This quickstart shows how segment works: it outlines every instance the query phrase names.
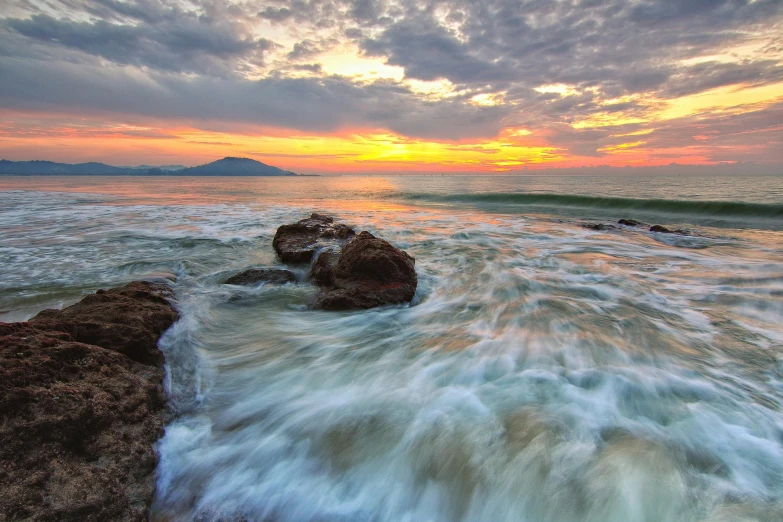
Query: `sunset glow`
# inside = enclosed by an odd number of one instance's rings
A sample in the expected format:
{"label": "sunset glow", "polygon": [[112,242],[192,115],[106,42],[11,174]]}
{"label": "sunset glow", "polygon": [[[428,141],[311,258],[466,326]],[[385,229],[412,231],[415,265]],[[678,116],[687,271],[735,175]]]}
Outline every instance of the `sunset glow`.
{"label": "sunset glow", "polygon": [[[376,172],[501,172],[552,167],[735,163],[783,164],[783,49],[779,37],[783,15],[778,2],[749,2],[736,14],[716,6],[701,13],[697,24],[689,11],[670,12],[651,1],[629,2],[619,11],[563,1],[546,8],[522,2],[517,13],[527,26],[530,40],[510,41],[513,27],[501,24],[506,12],[439,0],[417,8],[402,2],[335,2],[258,2],[229,5],[207,2],[94,4],[90,2],[14,2],[2,8],[0,73],[0,157],[13,160],[42,159],[67,162],[99,161],[114,164],[200,164],[225,156],[243,156],[303,173]],[[572,18],[579,14],[594,22],[580,25]],[[567,44],[568,54],[546,48]],[[491,25],[496,34],[479,37]]]}

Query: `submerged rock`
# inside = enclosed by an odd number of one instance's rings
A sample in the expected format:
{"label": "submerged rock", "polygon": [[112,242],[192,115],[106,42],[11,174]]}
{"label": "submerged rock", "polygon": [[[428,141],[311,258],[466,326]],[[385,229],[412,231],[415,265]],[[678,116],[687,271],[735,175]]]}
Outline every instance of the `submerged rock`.
{"label": "submerged rock", "polygon": [[310,263],[316,251],[324,248],[335,247],[339,248],[346,241],[355,235],[355,231],[347,225],[341,224],[334,224],[334,219],[329,216],[313,213],[310,217],[293,224],[283,225],[277,229],[273,242],[273,247],[282,261],[293,263]]}
{"label": "submerged rock", "polygon": [[636,220],[630,219],[619,219],[618,224],[626,226],[635,227],[641,226],[645,224],[641,222]]}
{"label": "submerged rock", "polygon": [[346,244],[336,261],[333,253],[327,253],[326,261],[320,262],[322,255],[316,262],[314,280],[324,288],[324,293],[316,300],[315,307],[328,310],[365,309],[383,305],[409,302],[414,296],[417,285],[417,275],[414,267],[415,261],[413,257],[384,240],[377,238],[368,232],[361,232]]}
{"label": "submerged rock", "polygon": [[227,279],[224,284],[237,285],[247,285],[261,283],[266,283],[280,285],[295,282],[296,278],[293,272],[282,269],[248,269],[232,276]]}
{"label": "submerged rock", "polygon": [[171,290],[163,284],[132,283],[126,286],[86,296],[82,301],[63,310],[46,310],[27,323],[0,323],[0,453],[0,520],[65,521],[104,520],[147,521],[155,487],[156,455],[152,445],[161,437],[165,409],[162,358],[156,347],[158,337],[179,317],[170,302]]}

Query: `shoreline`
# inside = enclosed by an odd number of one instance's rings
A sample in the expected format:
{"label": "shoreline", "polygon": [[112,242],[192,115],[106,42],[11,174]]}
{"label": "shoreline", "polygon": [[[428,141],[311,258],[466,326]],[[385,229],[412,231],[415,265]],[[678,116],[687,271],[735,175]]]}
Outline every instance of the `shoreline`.
{"label": "shoreline", "polygon": [[163,383],[165,358],[157,347],[158,340],[179,317],[173,305],[173,293],[167,285],[135,281],[120,287],[99,291],[62,310],[46,309],[28,322],[0,323],[0,436],[0,484],[5,494],[0,499],[0,518],[4,520],[118,520],[137,521],[148,520],[155,491],[155,472],[158,460],[156,446],[168,417]]}

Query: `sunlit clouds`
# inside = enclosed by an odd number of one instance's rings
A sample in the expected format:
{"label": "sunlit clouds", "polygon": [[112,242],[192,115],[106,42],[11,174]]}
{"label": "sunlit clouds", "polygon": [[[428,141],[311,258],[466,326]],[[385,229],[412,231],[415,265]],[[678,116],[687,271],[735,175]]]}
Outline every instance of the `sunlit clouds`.
{"label": "sunlit clouds", "polygon": [[501,172],[552,167],[743,163],[783,165],[783,3],[775,0],[644,1],[487,1],[281,0],[252,2],[50,1],[14,0],[0,8],[0,156],[10,159],[47,159],[59,161],[102,161],[115,164],[198,164],[228,155],[249,157],[300,172]]}

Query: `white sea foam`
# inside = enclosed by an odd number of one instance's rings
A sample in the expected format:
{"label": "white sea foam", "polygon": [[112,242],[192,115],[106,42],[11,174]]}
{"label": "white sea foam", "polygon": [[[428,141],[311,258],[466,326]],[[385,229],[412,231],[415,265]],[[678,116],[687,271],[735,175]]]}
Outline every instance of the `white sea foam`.
{"label": "white sea foam", "polygon": [[[350,210],[336,198],[308,206],[281,206],[278,201],[178,206],[85,198],[85,204],[72,204],[73,194],[25,194],[4,216],[10,232],[0,242],[6,265],[0,288],[3,309],[12,314],[66,302],[95,287],[141,277],[173,275],[182,318],[160,341],[167,358],[167,388],[176,416],[161,441],[156,518],[163,520],[383,521],[699,521],[783,519],[783,295],[780,233],[698,230],[706,236],[736,236],[695,250],[630,230],[596,234],[573,224],[507,213],[405,206],[393,210],[371,206]],[[342,221],[381,235],[415,255],[420,285],[413,305],[342,314],[308,310],[315,291],[306,281],[282,286],[229,287],[221,284],[227,275],[246,267],[277,265],[270,243],[276,226],[299,218],[311,208],[336,208]]]}

